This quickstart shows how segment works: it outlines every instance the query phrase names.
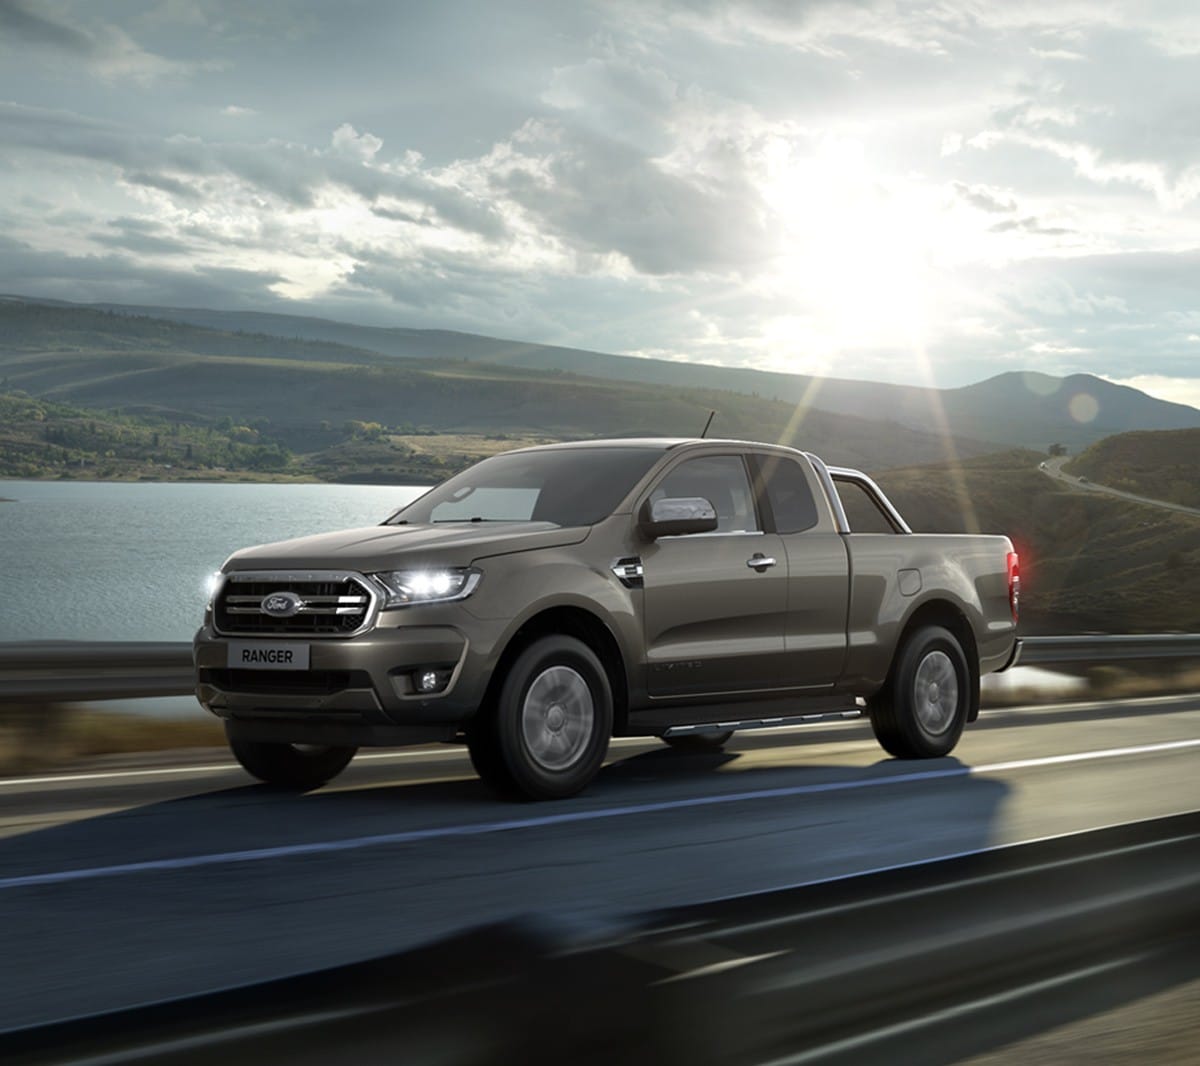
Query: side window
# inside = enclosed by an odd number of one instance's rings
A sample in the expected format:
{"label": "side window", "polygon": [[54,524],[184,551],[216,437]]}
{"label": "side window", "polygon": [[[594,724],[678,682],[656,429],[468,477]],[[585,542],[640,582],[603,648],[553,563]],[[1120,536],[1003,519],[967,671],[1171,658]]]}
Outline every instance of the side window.
{"label": "side window", "polygon": [[815,501],[803,469],[797,461],[781,456],[767,456],[759,455],[757,461],[765,485],[767,497],[774,517],[776,532],[783,534],[802,532],[815,526],[819,520]]}
{"label": "side window", "polygon": [[896,530],[867,491],[857,483],[840,480],[835,480],[835,487],[842,502],[852,533],[894,534]]}
{"label": "side window", "polygon": [[743,460],[737,456],[706,456],[685,461],[671,471],[651,493],[650,499],[689,497],[704,497],[711,502],[718,515],[718,533],[755,532],[759,529],[750,485]]}

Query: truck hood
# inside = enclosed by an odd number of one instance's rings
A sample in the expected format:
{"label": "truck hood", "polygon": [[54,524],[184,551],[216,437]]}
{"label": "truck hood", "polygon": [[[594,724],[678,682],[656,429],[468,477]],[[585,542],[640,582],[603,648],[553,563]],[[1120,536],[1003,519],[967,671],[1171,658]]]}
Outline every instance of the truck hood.
{"label": "truck hood", "polygon": [[286,569],[291,570],[343,569],[369,572],[428,565],[463,566],[485,557],[579,543],[587,537],[590,527],[562,528],[546,522],[491,522],[423,525],[379,525],[315,535],[243,549],[230,556],[223,569],[230,571]]}

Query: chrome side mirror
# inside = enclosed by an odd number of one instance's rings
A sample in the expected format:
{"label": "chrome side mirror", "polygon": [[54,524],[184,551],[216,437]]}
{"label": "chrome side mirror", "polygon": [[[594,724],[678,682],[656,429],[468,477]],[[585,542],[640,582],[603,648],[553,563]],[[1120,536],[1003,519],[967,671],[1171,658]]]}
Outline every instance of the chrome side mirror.
{"label": "chrome side mirror", "polygon": [[652,539],[665,536],[673,536],[712,532],[718,529],[718,518],[714,507],[708,499],[701,497],[662,498],[643,505],[638,528],[643,534]]}

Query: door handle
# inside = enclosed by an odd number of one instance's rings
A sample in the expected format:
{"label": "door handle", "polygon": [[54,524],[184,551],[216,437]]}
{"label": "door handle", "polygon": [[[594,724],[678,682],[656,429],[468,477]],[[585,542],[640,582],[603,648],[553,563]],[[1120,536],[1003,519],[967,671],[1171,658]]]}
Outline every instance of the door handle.
{"label": "door handle", "polygon": [[746,565],[750,568],[755,570],[759,573],[764,573],[767,568],[777,565],[777,560],[773,557],[764,556],[760,553],[757,553],[746,561]]}

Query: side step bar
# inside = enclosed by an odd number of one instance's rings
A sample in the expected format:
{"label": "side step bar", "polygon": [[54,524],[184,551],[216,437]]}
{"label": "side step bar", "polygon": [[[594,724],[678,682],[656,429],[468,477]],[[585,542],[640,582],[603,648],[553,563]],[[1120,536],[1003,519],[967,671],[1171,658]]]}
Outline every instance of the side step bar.
{"label": "side step bar", "polygon": [[667,737],[722,732],[733,730],[737,731],[783,727],[827,721],[856,720],[862,717],[863,713],[862,709],[850,709],[843,711],[773,718],[727,721],[688,725],[670,726],[660,736]]}

